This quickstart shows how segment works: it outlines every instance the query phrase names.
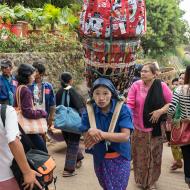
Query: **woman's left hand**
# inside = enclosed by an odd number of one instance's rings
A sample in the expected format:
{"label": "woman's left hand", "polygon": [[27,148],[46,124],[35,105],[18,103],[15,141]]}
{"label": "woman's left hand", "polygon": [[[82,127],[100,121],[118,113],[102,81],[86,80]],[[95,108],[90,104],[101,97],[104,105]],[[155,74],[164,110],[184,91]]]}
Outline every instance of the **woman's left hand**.
{"label": "woman's left hand", "polygon": [[157,109],[159,110],[156,110],[150,113],[150,115],[152,115],[150,119],[151,122],[153,123],[157,123],[159,119],[162,114],[162,110],[161,109]]}

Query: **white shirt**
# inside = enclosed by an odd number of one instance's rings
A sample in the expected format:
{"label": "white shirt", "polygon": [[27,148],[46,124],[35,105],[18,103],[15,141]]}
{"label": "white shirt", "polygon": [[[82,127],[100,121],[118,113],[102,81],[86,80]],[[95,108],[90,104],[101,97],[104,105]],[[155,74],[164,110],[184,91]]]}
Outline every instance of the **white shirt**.
{"label": "white shirt", "polygon": [[9,106],[7,106],[6,113],[5,128],[3,125],[1,117],[0,118],[0,182],[3,181],[13,178],[13,174],[10,168],[11,164],[12,164],[13,156],[10,150],[8,145],[9,143],[14,141],[19,134],[19,132],[17,120],[17,115],[13,107]]}

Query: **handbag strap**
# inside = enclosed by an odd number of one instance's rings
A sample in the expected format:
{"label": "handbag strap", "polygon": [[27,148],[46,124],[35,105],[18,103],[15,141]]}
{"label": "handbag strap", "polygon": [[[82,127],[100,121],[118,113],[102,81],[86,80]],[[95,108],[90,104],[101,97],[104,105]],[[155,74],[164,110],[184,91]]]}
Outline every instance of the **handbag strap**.
{"label": "handbag strap", "polygon": [[[19,85],[17,88],[16,92],[16,96],[17,106],[20,111],[22,111],[21,106],[21,99],[20,95],[21,93],[21,89],[24,87],[29,88],[25,85]],[[35,107],[32,99],[32,107],[34,111],[35,109]]]}
{"label": "handbag strap", "polygon": [[21,89],[24,87],[26,87],[26,85],[20,85],[17,87],[16,94],[17,107],[21,110],[21,97],[20,99]]}
{"label": "handbag strap", "polygon": [[66,98],[67,107],[71,106],[70,105],[70,94],[69,90],[73,87],[69,85],[65,88],[64,89],[62,96],[61,105],[65,105],[65,96]]}

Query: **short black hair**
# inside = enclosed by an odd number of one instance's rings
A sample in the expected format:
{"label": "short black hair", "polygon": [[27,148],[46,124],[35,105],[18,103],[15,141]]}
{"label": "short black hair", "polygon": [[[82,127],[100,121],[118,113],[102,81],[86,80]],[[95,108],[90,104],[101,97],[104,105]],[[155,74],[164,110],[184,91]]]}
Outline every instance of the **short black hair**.
{"label": "short black hair", "polygon": [[172,81],[172,85],[174,82],[178,82],[179,79],[178,78],[174,78]]}
{"label": "short black hair", "polygon": [[39,73],[40,74],[45,74],[46,69],[43,63],[38,61],[33,62],[33,65],[32,65]]}
{"label": "short black hair", "polygon": [[35,71],[35,69],[32,65],[28,64],[23,64],[19,65],[17,72],[16,79],[17,80],[19,85],[23,84],[26,85],[29,83],[29,78]]}
{"label": "short black hair", "polygon": [[67,87],[67,83],[68,84],[71,79],[72,81],[72,77],[71,73],[67,72],[63,72],[60,77],[61,84],[63,88]]}

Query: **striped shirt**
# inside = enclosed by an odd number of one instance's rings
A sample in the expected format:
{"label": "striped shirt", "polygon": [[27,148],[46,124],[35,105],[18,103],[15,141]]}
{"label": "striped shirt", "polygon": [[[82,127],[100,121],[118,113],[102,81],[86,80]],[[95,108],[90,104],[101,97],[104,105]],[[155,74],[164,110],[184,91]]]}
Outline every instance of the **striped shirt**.
{"label": "striped shirt", "polygon": [[190,118],[190,87],[186,85],[182,86],[181,86],[176,89],[173,95],[172,102],[170,104],[168,111],[168,116],[171,117],[175,114],[177,105],[179,104],[181,116],[182,119],[189,118]]}

